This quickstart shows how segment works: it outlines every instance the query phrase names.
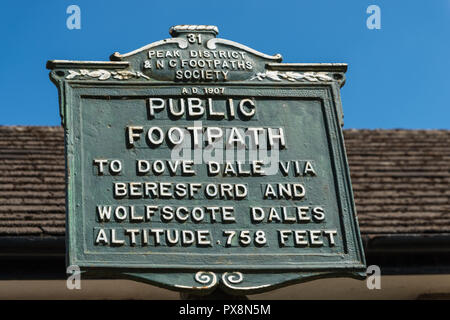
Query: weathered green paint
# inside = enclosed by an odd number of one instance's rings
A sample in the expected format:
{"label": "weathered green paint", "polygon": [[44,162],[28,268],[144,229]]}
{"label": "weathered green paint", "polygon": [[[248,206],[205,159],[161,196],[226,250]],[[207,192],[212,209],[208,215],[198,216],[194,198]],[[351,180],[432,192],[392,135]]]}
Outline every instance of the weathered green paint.
{"label": "weathered green paint", "polygon": [[[210,26],[178,26],[171,29],[172,38],[151,44],[125,55],[115,53],[108,62],[49,61],[50,77],[59,89],[62,122],[65,130],[67,173],[67,265],[79,265],[88,274],[134,279],[181,291],[198,290],[205,294],[218,285],[232,293],[262,292],[283,285],[324,277],[344,276],[359,277],[364,276],[365,264],[357,222],[342,132],[342,114],[339,90],[345,80],[346,64],[282,64],[280,55],[268,56],[236,43],[216,38],[217,28]],[[137,175],[135,160],[140,159],[153,161],[171,159],[171,148],[164,143],[160,147],[150,148],[144,135],[150,127],[158,126],[164,129],[193,126],[195,120],[201,121],[203,127],[241,127],[283,128],[287,147],[279,151],[280,161],[299,160],[302,169],[308,159],[317,173],[295,176],[291,172],[285,177],[281,172],[268,176],[208,176],[204,163],[194,165],[196,175]],[[249,194],[243,200],[209,199],[199,194],[192,199],[151,199],[143,197],[113,197],[113,182],[230,183],[247,185]],[[171,206],[233,206],[236,221],[232,223],[211,222],[162,222],[157,212],[149,222],[114,221],[98,222],[97,205],[135,206],[137,216],[143,215],[144,205]],[[241,99],[251,99],[256,106],[256,113],[252,118],[236,113],[234,120],[227,113],[224,118],[207,116],[194,119],[185,116],[175,119],[163,111],[149,116],[148,98],[176,99],[198,97],[205,103],[211,98],[216,110],[225,110],[229,97],[233,99],[235,106]],[[325,212],[325,220],[317,222],[266,222],[255,222],[250,219],[250,207],[276,207],[281,216],[281,207],[321,206]],[[180,245],[142,245],[142,230],[150,228],[201,230],[210,230],[210,246]],[[321,230],[322,246],[294,246],[292,240],[285,246],[280,245],[280,230]],[[295,183],[304,185],[306,195],[297,199],[262,199],[266,184]],[[94,243],[101,228],[113,228],[126,243],[114,246]],[[123,168],[119,175],[108,172],[100,176],[93,159],[121,160]],[[240,245],[236,235],[228,248],[223,230],[249,230],[253,242],[247,246]],[[127,126],[142,126],[144,131],[130,146]],[[137,245],[131,247],[130,238],[122,234],[124,228],[139,229]],[[254,232],[263,230],[268,242],[262,246],[254,246]],[[176,71],[194,73],[203,79],[177,79]],[[335,245],[331,245],[323,230],[336,230]],[[191,58],[191,51],[201,52],[204,57]],[[164,68],[158,69],[156,60],[163,61]],[[198,66],[198,60],[204,60],[205,65]],[[228,61],[229,68],[223,67],[223,61]],[[197,66],[188,66],[193,59]]]}

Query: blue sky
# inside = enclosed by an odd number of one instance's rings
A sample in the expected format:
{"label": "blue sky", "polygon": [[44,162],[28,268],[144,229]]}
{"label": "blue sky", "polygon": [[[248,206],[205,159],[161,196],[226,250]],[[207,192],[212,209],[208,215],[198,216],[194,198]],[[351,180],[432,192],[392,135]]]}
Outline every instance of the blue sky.
{"label": "blue sky", "polygon": [[[0,7],[1,52],[0,91],[0,125],[59,125],[57,89],[50,81],[44,64],[51,59],[94,60],[108,60],[109,55],[116,51],[125,53],[157,40],[168,38],[169,26],[179,24],[213,24],[219,27],[219,37],[236,41],[268,54],[282,53],[284,62],[344,62],[349,64],[346,85],[341,89],[346,128],[373,128],[450,129],[450,0],[412,1],[391,0],[387,1],[338,1],[334,0],[302,1],[243,1],[214,1],[121,1],[41,0],[37,1],[2,1]],[[66,7],[76,3],[81,9],[81,30],[69,30],[66,26]],[[381,8],[381,30],[369,30],[366,26],[366,8],[373,3]]]}

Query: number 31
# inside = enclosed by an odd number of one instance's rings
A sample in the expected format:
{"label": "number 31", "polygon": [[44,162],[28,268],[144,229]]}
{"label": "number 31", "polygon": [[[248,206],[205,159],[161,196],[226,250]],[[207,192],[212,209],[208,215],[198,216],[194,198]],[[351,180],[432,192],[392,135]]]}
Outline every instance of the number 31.
{"label": "number 31", "polygon": [[187,40],[188,38],[189,43],[193,43],[198,42],[198,44],[201,44],[201,34],[192,34],[192,33],[187,35]]}

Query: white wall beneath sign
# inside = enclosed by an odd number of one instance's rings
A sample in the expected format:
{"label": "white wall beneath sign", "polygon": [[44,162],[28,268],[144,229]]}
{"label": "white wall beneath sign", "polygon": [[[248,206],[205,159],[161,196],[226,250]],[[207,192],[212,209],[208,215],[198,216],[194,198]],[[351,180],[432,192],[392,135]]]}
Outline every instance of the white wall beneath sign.
{"label": "white wall beneath sign", "polygon": [[[262,294],[249,296],[250,299],[372,299],[387,299],[450,298],[450,275],[412,275],[408,276],[382,276],[381,283],[381,290],[368,290],[365,282],[351,279],[323,279],[287,287]],[[85,280],[81,282],[81,290],[67,290],[65,280],[42,280],[22,281],[9,280],[0,282],[0,299],[133,299],[137,300],[146,299],[179,299],[179,293],[132,281],[122,280]]]}

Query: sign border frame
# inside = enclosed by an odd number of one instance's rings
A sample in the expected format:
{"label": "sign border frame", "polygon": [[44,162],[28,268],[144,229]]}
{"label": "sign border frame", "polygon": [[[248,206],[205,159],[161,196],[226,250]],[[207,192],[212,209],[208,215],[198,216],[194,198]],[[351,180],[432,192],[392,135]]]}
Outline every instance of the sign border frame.
{"label": "sign border frame", "polygon": [[[255,271],[259,270],[282,271],[315,271],[349,269],[359,272],[365,268],[365,264],[361,239],[356,235],[359,231],[353,199],[353,192],[351,186],[347,158],[345,152],[340,119],[342,114],[339,93],[336,82],[325,84],[321,83],[315,85],[299,83],[257,83],[239,82],[224,84],[220,83],[216,84],[205,83],[195,84],[187,84],[181,83],[175,86],[166,82],[156,82],[145,84],[141,82],[109,83],[103,82],[100,86],[97,81],[87,81],[65,80],[64,85],[64,120],[66,124],[65,137],[65,147],[67,152],[66,167],[67,183],[66,198],[68,211],[66,223],[69,227],[67,240],[67,261],[69,265],[77,265],[83,268],[107,268],[113,270],[118,268],[146,270],[150,271],[159,269],[178,270],[197,270],[202,269]],[[230,88],[237,86],[243,88],[254,87],[254,89],[291,89],[306,88],[310,92],[323,90],[323,94],[315,97],[311,95],[305,96],[287,96],[291,98],[320,99],[323,110],[327,137],[334,133],[338,146],[336,150],[329,149],[333,159],[332,163],[335,179],[337,179],[336,188],[337,193],[344,192],[349,211],[346,215],[340,214],[340,220],[346,217],[350,222],[350,231],[346,228],[343,233],[354,238],[355,249],[352,253],[355,259],[351,260],[347,259],[342,263],[316,263],[309,267],[304,264],[296,265],[259,265],[254,267],[242,265],[187,265],[166,265],[118,263],[113,267],[107,262],[98,263],[91,260],[81,260],[76,257],[76,243],[74,225],[74,208],[76,195],[74,174],[76,170],[73,164],[75,155],[74,130],[74,120],[75,105],[81,96],[76,94],[75,90],[95,87],[96,90],[113,86],[122,88],[139,84],[142,90],[154,87],[170,87],[170,88],[195,85],[205,87],[224,85]],[[336,173],[335,163],[338,163],[343,174],[340,180]],[[343,198],[338,196],[338,206],[342,208],[341,202]],[[274,95],[270,98],[281,97],[278,95]],[[350,215],[355,216],[352,220]]]}

